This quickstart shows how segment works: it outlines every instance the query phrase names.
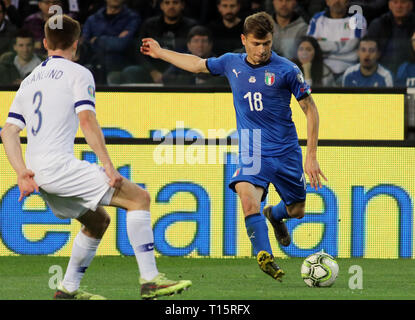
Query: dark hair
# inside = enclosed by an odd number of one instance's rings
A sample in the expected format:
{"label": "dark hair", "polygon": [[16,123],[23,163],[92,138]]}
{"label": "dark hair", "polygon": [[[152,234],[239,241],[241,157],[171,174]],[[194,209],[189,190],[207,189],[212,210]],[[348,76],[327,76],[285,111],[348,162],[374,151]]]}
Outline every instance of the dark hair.
{"label": "dark hair", "polygon": [[14,35],[15,42],[16,44],[17,38],[28,38],[32,39],[32,42],[34,42],[34,36],[32,32],[30,30],[22,28],[22,29],[17,30]]}
{"label": "dark hair", "polygon": [[0,5],[2,10],[5,15],[6,13],[6,7],[3,1],[4,0],[0,0]]}
{"label": "dark hair", "polygon": [[243,33],[246,37],[249,34],[253,34],[254,37],[258,39],[264,39],[269,33],[274,34],[274,22],[272,17],[267,13],[262,11],[251,15],[246,18],[244,24]]}
{"label": "dark hair", "polygon": [[380,51],[379,41],[375,38],[367,35],[363,37],[362,37],[359,42],[359,47],[360,45],[360,43],[365,42],[375,42],[376,44],[377,50]]}
{"label": "dark hair", "polygon": [[[54,50],[58,49],[65,50],[69,48],[80,37],[81,29],[79,22],[66,15],[54,15],[46,21],[44,28],[45,32],[45,36],[47,43],[49,49]],[[57,24],[57,19],[62,19],[62,28],[55,28],[53,29],[49,26]]]}
{"label": "dark hair", "polygon": [[315,52],[314,57],[312,61],[311,72],[312,81],[314,86],[321,86],[323,77],[323,53],[320,46],[318,42],[315,38],[308,36],[304,36],[299,39],[296,51],[296,55],[297,57],[293,59],[293,62],[297,64],[303,73],[304,71],[302,65],[298,58],[298,49],[302,42],[309,42],[313,47]]}
{"label": "dark hair", "polygon": [[212,35],[211,31],[207,28],[205,27],[200,25],[196,25],[190,29],[187,35],[187,42],[190,42],[193,37],[196,36],[207,36],[209,42],[212,42]]}
{"label": "dark hair", "polygon": [[[217,0],[216,3],[218,6],[220,4],[222,0]],[[240,4],[241,0],[236,0],[237,4]]]}

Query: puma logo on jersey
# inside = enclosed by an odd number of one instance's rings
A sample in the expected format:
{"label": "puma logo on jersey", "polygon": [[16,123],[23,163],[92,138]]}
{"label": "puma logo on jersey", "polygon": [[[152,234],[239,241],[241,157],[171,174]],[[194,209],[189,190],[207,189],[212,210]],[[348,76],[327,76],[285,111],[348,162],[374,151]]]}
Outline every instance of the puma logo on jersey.
{"label": "puma logo on jersey", "polygon": [[236,77],[237,79],[238,77],[238,75],[242,72],[237,72],[236,69],[234,69],[232,70]]}

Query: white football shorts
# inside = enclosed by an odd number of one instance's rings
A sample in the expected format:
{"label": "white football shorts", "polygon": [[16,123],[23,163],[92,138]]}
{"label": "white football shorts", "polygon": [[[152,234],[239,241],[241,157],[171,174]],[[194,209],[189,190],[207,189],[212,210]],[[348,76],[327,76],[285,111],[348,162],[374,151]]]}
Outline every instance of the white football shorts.
{"label": "white football shorts", "polygon": [[52,211],[58,218],[65,219],[69,218],[74,219],[79,218],[89,210],[96,211],[97,207],[101,205],[105,206],[110,204],[115,189],[109,186],[109,179],[102,167],[88,162],[74,158],[67,162],[58,170],[53,170],[54,178],[52,182],[40,185],[39,190],[42,197]]}

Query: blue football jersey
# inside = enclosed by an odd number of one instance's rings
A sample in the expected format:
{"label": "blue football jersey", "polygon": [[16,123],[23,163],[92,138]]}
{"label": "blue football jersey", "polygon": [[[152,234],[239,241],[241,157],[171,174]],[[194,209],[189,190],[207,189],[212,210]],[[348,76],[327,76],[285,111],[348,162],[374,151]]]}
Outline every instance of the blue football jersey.
{"label": "blue football jersey", "polygon": [[415,63],[405,62],[399,68],[396,77],[396,79],[395,86],[415,88]]}
{"label": "blue football jersey", "polygon": [[[299,101],[310,94],[310,87],[305,81],[301,71],[295,64],[273,52],[269,61],[258,65],[252,65],[247,60],[247,53],[228,53],[216,58],[209,58],[206,63],[208,70],[214,75],[223,75],[227,77],[232,90],[239,138],[239,151],[242,156],[256,154],[260,151],[261,156],[277,156],[299,147],[296,128],[292,120],[292,115],[290,104],[292,93]],[[246,139],[249,132],[249,143]],[[260,135],[260,139],[255,138]]]}
{"label": "blue football jersey", "polygon": [[393,87],[393,78],[391,72],[379,64],[377,70],[370,76],[364,76],[361,72],[360,67],[360,63],[347,68],[343,76],[343,86],[346,87]]}

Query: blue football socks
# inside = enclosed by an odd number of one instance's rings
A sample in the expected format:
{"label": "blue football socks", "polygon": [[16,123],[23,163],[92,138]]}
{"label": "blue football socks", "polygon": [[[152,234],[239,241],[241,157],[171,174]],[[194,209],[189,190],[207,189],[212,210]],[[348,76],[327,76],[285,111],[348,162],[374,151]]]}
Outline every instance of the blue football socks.
{"label": "blue football socks", "polygon": [[252,244],[255,256],[261,251],[266,251],[272,255],[272,251],[268,235],[268,228],[266,222],[265,217],[259,213],[250,215],[245,218],[245,223],[248,235],[249,238]]}
{"label": "blue football socks", "polygon": [[272,211],[271,209],[273,219],[276,221],[279,221],[283,219],[287,219],[291,218],[288,214],[285,204],[282,200],[278,205],[272,207]]}

